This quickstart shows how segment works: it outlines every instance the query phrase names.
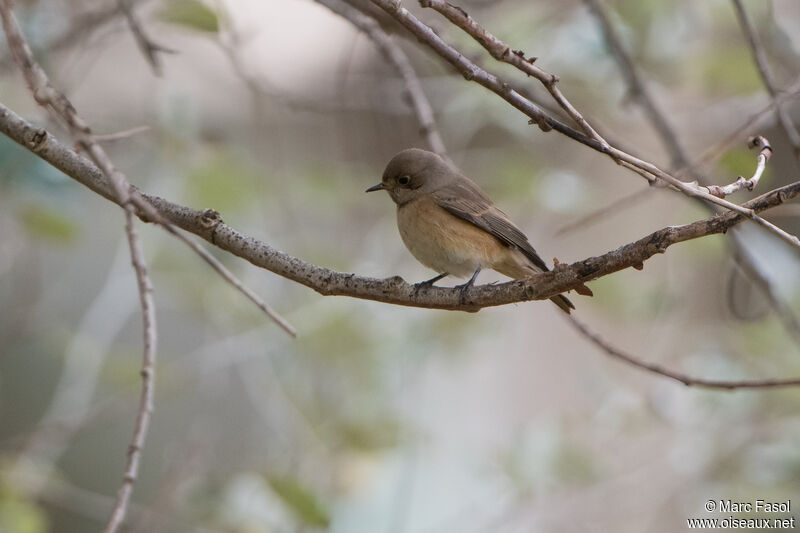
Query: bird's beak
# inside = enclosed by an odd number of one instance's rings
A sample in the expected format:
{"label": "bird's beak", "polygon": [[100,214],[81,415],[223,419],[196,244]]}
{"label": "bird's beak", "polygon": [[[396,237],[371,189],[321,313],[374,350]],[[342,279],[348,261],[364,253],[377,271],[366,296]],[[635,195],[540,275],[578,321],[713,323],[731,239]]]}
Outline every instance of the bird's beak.
{"label": "bird's beak", "polygon": [[365,192],[371,192],[385,189],[385,187],[383,183],[380,183],[378,184],[368,188]]}

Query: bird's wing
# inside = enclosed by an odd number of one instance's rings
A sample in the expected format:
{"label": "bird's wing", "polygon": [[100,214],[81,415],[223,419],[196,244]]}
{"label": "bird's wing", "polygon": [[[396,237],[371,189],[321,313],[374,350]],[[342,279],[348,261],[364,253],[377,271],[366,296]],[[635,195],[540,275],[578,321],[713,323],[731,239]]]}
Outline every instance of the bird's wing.
{"label": "bird's wing", "polygon": [[550,270],[531,245],[523,232],[499,209],[493,203],[478,187],[468,180],[464,179],[447,185],[433,192],[433,197],[437,204],[452,214],[486,231],[507,246],[514,246],[524,253],[531,261],[536,266],[544,271]]}

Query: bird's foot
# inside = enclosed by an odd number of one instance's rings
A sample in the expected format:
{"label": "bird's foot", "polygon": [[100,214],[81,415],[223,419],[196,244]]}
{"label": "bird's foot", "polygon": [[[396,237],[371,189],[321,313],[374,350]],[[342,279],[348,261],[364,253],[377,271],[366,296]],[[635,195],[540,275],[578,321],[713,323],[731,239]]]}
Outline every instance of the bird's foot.
{"label": "bird's foot", "polygon": [[466,298],[467,292],[473,285],[481,269],[482,268],[478,267],[470,279],[466,283],[459,285],[453,288],[460,288],[459,302],[462,306],[466,304],[467,300]]}
{"label": "bird's foot", "polygon": [[418,283],[414,285],[414,297],[416,298],[418,295],[420,290],[424,288],[429,288],[433,286],[435,282],[440,280],[449,275],[447,272],[438,275],[428,280]]}

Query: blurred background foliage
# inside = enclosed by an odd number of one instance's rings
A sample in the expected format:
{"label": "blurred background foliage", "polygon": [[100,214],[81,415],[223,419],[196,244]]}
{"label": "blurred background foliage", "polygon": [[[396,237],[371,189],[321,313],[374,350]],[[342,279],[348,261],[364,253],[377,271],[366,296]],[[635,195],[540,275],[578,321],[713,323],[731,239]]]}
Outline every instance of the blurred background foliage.
{"label": "blurred background foliage", "polygon": [[[407,308],[322,296],[211,248],[213,253],[298,327],[299,338],[292,342],[189,252],[156,228],[140,228],[156,289],[160,335],[156,409],[126,531],[339,532],[676,531],[711,498],[786,500],[800,494],[800,390],[717,392],[690,389],[610,361],[576,333],[548,302],[514,305],[468,314]],[[152,39],[177,53],[162,55],[163,77],[154,76],[112,0],[18,0],[15,11],[40,60],[100,135],[146,125],[147,131],[106,144],[114,160],[141,189],[196,208],[215,207],[235,228],[310,262],[347,272],[417,281],[431,277],[404,249],[396,230],[393,205],[387,197],[364,195],[395,151],[424,144],[396,73],[350,24],[309,0],[159,0],[132,2]],[[140,391],[141,325],[119,211],[5,138],[0,143],[0,532],[91,531],[102,527],[119,484]],[[606,252],[661,227],[691,222],[707,213],[675,193],[657,189],[570,231],[558,231],[594,210],[647,187],[639,178],[576,143],[527,125],[523,116],[475,84],[469,84],[383,18],[419,72],[451,157],[523,227],[544,258],[571,261]],[[595,298],[574,297],[579,315],[606,338],[641,357],[698,376],[729,379],[800,375],[799,346],[732,261],[727,238],[716,236],[675,246],[639,271],[627,270],[591,283]],[[768,102],[728,0],[608,0],[612,21],[693,158],[717,144]],[[490,31],[561,77],[561,88],[615,143],[666,167],[669,157],[628,91],[592,17],[581,2],[463,1],[461,5]],[[765,134],[777,149],[758,191],[734,196],[734,202],[798,179],[799,170],[783,135],[769,115],[699,171],[713,183],[727,183],[754,170],[755,155],[744,148],[747,135]],[[746,1],[782,87],[800,72],[800,5],[795,0]],[[738,230],[759,264],[794,310],[800,309],[798,257],[754,227]],[[0,85],[3,103],[66,140],[64,130],[35,106],[2,46]],[[434,13],[409,7],[468,55],[545,101],[536,84],[488,58],[471,40]],[[770,216],[795,234],[800,228],[791,206]],[[501,279],[486,272],[480,282]]]}

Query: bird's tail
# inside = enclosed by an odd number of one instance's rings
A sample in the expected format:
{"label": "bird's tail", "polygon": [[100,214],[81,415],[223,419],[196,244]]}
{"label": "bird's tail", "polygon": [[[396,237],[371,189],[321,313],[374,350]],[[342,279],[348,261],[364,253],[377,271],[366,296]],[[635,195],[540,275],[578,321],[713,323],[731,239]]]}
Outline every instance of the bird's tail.
{"label": "bird's tail", "polygon": [[574,304],[566,297],[563,295],[558,295],[549,299],[555,304],[566,313],[570,314],[571,310],[575,308]]}

